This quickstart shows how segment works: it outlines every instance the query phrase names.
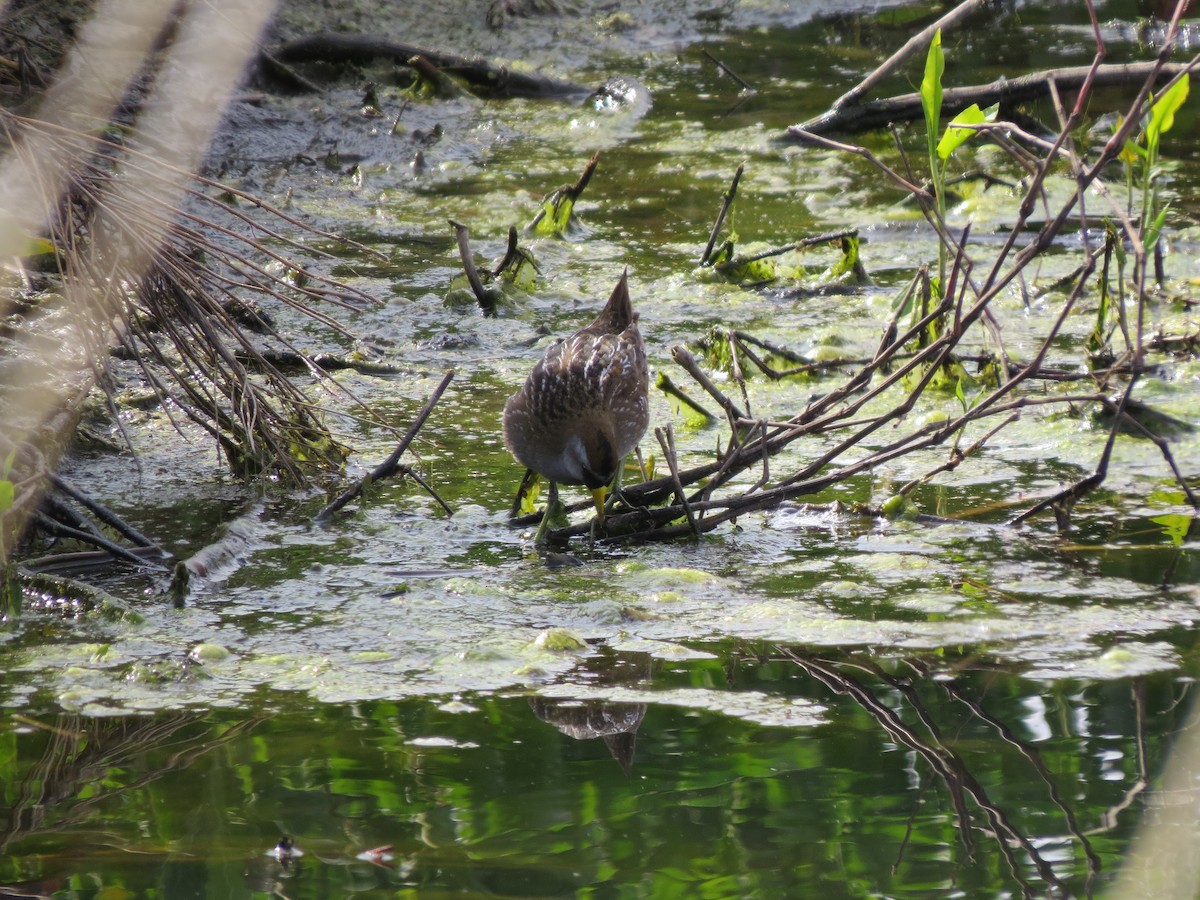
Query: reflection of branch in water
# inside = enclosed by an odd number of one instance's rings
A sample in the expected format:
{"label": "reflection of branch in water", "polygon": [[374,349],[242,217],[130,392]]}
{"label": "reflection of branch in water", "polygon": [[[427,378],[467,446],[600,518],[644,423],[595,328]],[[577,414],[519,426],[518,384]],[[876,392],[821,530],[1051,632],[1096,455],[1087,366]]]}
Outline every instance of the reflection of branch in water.
{"label": "reflection of branch in water", "polygon": [[[1056,782],[1038,751],[1016,736],[1007,724],[988,714],[979,702],[969,697],[952,682],[939,682],[937,686],[950,697],[965,705],[979,720],[991,726],[1005,742],[1014,747],[1031,765],[1046,786],[1049,798],[1062,813],[1066,822],[1070,836],[1081,844],[1088,862],[1089,880],[1097,876],[1101,868],[1101,861],[1086,834],[1079,826],[1073,810],[1063,798]],[[930,674],[924,667],[910,662],[923,678]],[[1138,740],[1140,745],[1142,737],[1139,718]]]}
{"label": "reflection of branch in water", "polygon": [[[228,728],[218,737],[202,741],[189,733],[179,734],[202,720],[192,712],[151,719],[129,717],[111,720],[62,715],[53,726],[26,719],[26,723],[48,732],[51,736],[39,760],[32,764],[16,789],[17,797],[0,826],[0,853],[4,853],[14,843],[36,833],[62,830],[88,819],[93,808],[117,794],[143,787],[168,773],[183,770],[203,755],[241,737],[242,733],[254,729],[262,718],[252,718]],[[169,752],[164,764],[128,780],[112,779],[112,770],[144,771],[146,754],[153,752]],[[47,822],[47,813],[53,810],[53,821]]]}
{"label": "reflection of branch in water", "polygon": [[1107,810],[1100,817],[1101,825],[1086,833],[1091,834],[1099,834],[1113,829],[1117,826],[1119,815],[1131,806],[1138,797],[1147,789],[1149,782],[1146,761],[1144,726],[1145,722],[1145,708],[1144,683],[1138,679],[1132,686],[1131,694],[1135,717],[1138,777],[1128,789],[1122,799]]}
{"label": "reflection of branch in water", "polygon": [[[917,753],[945,783],[955,811],[960,837],[968,854],[974,854],[973,817],[967,805],[968,797],[987,819],[988,829],[1013,876],[1027,895],[1033,896],[1038,889],[1024,874],[1015,850],[1019,847],[1045,883],[1059,891],[1065,890],[1064,884],[1030,839],[1013,825],[1006,813],[990,800],[986,790],[973,775],[962,758],[943,741],[936,722],[911,684],[888,675],[872,663],[859,661],[857,665],[902,695],[928,734],[922,735],[901,718],[901,710],[890,707],[869,688],[828,661],[805,657],[790,649],[781,648],[781,654],[835,693],[851,697],[896,741]],[[976,708],[970,707],[973,713],[995,726],[996,722]],[[1068,818],[1073,835],[1083,840],[1072,816]],[[1089,847],[1089,873],[1093,863],[1093,855]],[[1038,772],[1046,772],[1044,765],[1037,765]],[[1027,757],[1035,752],[1025,747]]]}
{"label": "reflection of branch in water", "polygon": [[[1055,785],[1039,754],[1022,744],[1007,727],[985,713],[977,703],[964,697],[949,684],[943,684],[942,688],[951,696],[963,703],[982,721],[995,727],[1009,743],[1018,748],[1033,765],[1048,787],[1051,798],[1065,814],[1071,834],[1083,843],[1089,863],[1089,877],[1094,876],[1099,869],[1100,863],[1093,850],[1076,825],[1074,817],[1062,801]],[[956,767],[969,782],[968,790],[988,817],[995,830],[995,836],[1002,841],[1016,842],[1025,850],[1049,884],[1060,884],[1051,867],[1037,852],[1028,838],[1015,828],[1000,809],[990,804],[984,805],[979,798],[987,799],[984,790],[967,771],[960,758],[955,755]],[[877,668],[875,674],[906,697],[935,737],[941,742],[935,726],[928,718],[927,710],[909,681],[892,677]],[[1009,856],[1011,865],[1015,861]]]}
{"label": "reflection of branch in water", "polygon": [[[1168,758],[1157,788],[1146,796],[1143,816],[1131,846],[1122,861],[1119,876],[1109,895],[1116,900],[1138,900],[1145,897],[1200,897],[1200,858],[1195,847],[1200,805],[1200,710],[1193,699],[1193,707],[1172,742]],[[1139,703],[1139,782],[1144,788],[1145,772],[1141,733],[1141,691],[1135,691],[1135,702]]]}
{"label": "reflection of branch in water", "polygon": [[880,701],[865,687],[827,663],[802,658],[791,650],[783,649],[783,655],[794,662],[810,675],[838,694],[848,695],[862,706],[894,739],[916,751],[946,781],[954,807],[960,836],[968,853],[974,854],[974,839],[970,826],[970,820],[960,783],[944,757],[950,753],[944,747],[927,745],[900,719],[897,713]]}

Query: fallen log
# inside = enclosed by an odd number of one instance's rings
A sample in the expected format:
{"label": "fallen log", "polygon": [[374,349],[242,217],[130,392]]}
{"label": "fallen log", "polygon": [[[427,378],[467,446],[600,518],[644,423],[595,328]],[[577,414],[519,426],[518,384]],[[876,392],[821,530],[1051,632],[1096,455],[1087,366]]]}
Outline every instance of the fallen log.
{"label": "fallen log", "polygon": [[[1032,73],[1011,79],[1000,78],[986,84],[944,89],[942,101],[942,116],[952,116],[974,103],[984,108],[995,104],[1010,105],[1049,97],[1051,82],[1060,91],[1070,91],[1081,87],[1091,70],[1091,66],[1077,66]],[[806,136],[854,133],[885,127],[890,124],[918,119],[923,116],[920,93],[909,93],[884,99],[857,103],[844,103],[802,123],[789,127],[784,136],[789,141],[803,141]],[[1140,86],[1159,64],[1155,62],[1101,65],[1096,71],[1093,88]],[[1189,68],[1188,64],[1168,63],[1162,65],[1157,83],[1163,83]]]}
{"label": "fallen log", "polygon": [[477,58],[467,58],[368,35],[341,34],[326,32],[291,41],[270,53],[270,60],[288,64],[321,62],[332,63],[368,63],[379,59],[390,60],[407,68],[413,58],[423,59],[445,73],[461,79],[480,95],[496,98],[528,97],[583,99],[592,89],[579,84],[532,73],[518,71]]}

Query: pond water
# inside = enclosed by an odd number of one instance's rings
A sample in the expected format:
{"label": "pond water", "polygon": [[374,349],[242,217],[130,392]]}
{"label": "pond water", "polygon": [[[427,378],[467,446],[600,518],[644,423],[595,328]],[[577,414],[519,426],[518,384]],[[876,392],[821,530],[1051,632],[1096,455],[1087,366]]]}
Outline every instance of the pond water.
{"label": "pond water", "polygon": [[[960,466],[936,475],[912,497],[934,520],[872,518],[855,512],[942,465],[946,448],[910,454],[796,502],[749,514],[691,542],[571,544],[566,554],[543,557],[506,517],[521,474],[499,437],[502,405],[550,340],[589,321],[626,265],[654,370],[686,383],[670,349],[731,326],[804,352],[871,353],[899,288],[937,249],[916,213],[861,159],[781,141],[786,127],[817,114],[930,18],[937,4],[626,4],[485,25],[479,3],[389,10],[383,29],[399,39],[458,53],[522,59],[589,86],[618,75],[636,81],[636,102],[614,109],[547,101],[405,101],[388,68],[346,75],[321,96],[237,103],[214,152],[222,178],[384,254],[311,261],[382,301],[376,309],[335,314],[363,339],[356,345],[286,311],[271,309],[304,350],[374,353],[393,373],[340,372],[333,377],[402,434],[446,371],[456,375],[407,458],[454,511],[452,517],[412,481],[387,481],[324,527],[312,523],[327,497],[235,480],[200,433],[177,435],[159,409],[122,413],[140,458],[77,451],[62,472],[183,559],[215,543],[228,550],[175,609],[156,575],[106,573],[107,607],[28,596],[0,630],[0,791],[0,889],[16,896],[87,897],[769,897],[1090,896],[1112,890],[1146,826],[1164,827],[1186,846],[1200,830],[1169,751],[1191,723],[1200,576],[1190,505],[1154,443],[1119,438],[1103,489],[1080,500],[1064,535],[1048,512],[1017,529],[1004,521],[1097,466],[1110,429],[1073,408],[1026,414]],[[946,36],[947,86],[1091,61],[1090,27],[1081,3],[1016,3]],[[725,189],[744,162],[735,226],[744,246],[765,248],[844,227],[859,228],[870,283],[844,288],[818,279],[837,254],[815,250],[812,275],[791,288],[744,289],[700,277],[695,270]],[[500,256],[510,227],[530,221],[543,194],[575,178],[596,150],[601,160],[567,240],[532,240],[544,283],[486,318],[449,288],[461,268],[448,219],[467,223],[479,254]],[[1199,169],[1193,99],[1164,143],[1173,220],[1168,267],[1183,295],[1154,307],[1156,327],[1193,333]],[[396,435],[313,383],[360,475],[389,453]],[[1200,367],[1185,357],[1140,385],[1138,397],[1188,424],[1200,421]],[[1058,305],[1015,289],[995,306],[1014,356],[1035,352]],[[1157,34],[1131,2],[1098,3],[1111,61],[1151,58]],[[845,378],[833,373],[747,385],[755,415],[783,419]],[[1001,243],[1017,195],[999,190],[965,196],[951,216],[985,248]],[[707,461],[723,433],[684,421],[664,395],[653,395],[653,424],[673,426],[682,464]],[[336,23],[291,6],[279,14],[284,36],[319,27],[378,32],[377,11],[348,9]],[[771,478],[796,471],[839,440],[824,434],[771,460]],[[1060,348],[1073,365],[1096,316],[1093,304],[1068,321]],[[1078,264],[1070,234],[1039,264],[1045,284]],[[1194,485],[1200,438],[1182,426],[1169,446]],[[400,127],[360,112],[367,79]],[[937,394],[911,413],[935,422],[961,400]],[[757,88],[747,96],[701,52],[702,47]],[[861,138],[879,155],[897,156],[890,135]],[[924,136],[913,124],[902,137],[918,153]],[[981,147],[970,164],[1005,168]]]}
{"label": "pond water", "polygon": [[[1129,843],[1170,738],[1184,723],[1188,691],[1170,676],[1107,682],[1065,680],[1040,685],[961,659],[954,679],[930,680],[926,664],[713,644],[720,659],[661,663],[644,654],[608,654],[594,681],[629,685],[624,703],[529,697],[525,691],[319,705],[302,695],[263,691],[241,708],[115,718],[49,717],[40,728],[4,738],[12,819],[5,837],[9,883],[33,896],[335,896],[660,897],[1085,895],[1109,882]],[[267,852],[289,835],[299,853],[281,861]]]}

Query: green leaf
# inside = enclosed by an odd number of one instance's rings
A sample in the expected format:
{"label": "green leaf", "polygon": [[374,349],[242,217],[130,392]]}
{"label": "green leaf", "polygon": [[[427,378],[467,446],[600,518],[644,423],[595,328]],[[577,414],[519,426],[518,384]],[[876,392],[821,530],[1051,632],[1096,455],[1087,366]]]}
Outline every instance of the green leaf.
{"label": "green leaf", "polygon": [[15,487],[12,481],[6,480],[0,480],[0,514],[4,513],[13,505],[15,498]]}
{"label": "green leaf", "polygon": [[1147,143],[1152,146],[1157,144],[1159,137],[1170,130],[1174,123],[1174,115],[1186,100],[1189,90],[1189,76],[1185,74],[1164,93],[1155,100],[1151,108],[1150,121],[1146,128]]}
{"label": "green leaf", "polygon": [[1176,546],[1181,546],[1185,541],[1193,520],[1191,515],[1175,514],[1166,514],[1150,519],[1161,527],[1164,535]]}
{"label": "green leaf", "polygon": [[827,277],[831,279],[852,278],[857,282],[865,280],[866,274],[860,258],[860,242],[858,237],[848,236],[841,240],[842,256],[830,269]]}
{"label": "green leaf", "polygon": [[54,256],[56,247],[53,242],[43,237],[34,237],[28,239],[27,245],[23,255],[26,256]]}
{"label": "green leaf", "polygon": [[1144,244],[1147,252],[1152,251],[1159,239],[1164,225],[1167,213],[1170,208],[1170,204],[1167,204],[1158,214],[1148,228],[1144,237]]}
{"label": "green leaf", "polygon": [[570,224],[575,202],[575,198],[566,190],[557,190],[543,201],[536,216],[527,229],[537,235],[547,237],[561,237],[565,235]]}
{"label": "green leaf", "polygon": [[942,104],[942,77],[944,70],[944,57],[941,39],[941,30],[937,29],[928,51],[923,79],[920,90],[921,100],[927,127],[927,140],[932,161],[934,153],[935,142],[940,123],[940,112]]}
{"label": "green leaf", "polygon": [[537,511],[537,502],[540,491],[540,478],[534,477],[526,486],[519,499],[519,507],[521,515],[528,515]]}
{"label": "green leaf", "polygon": [[731,282],[741,284],[756,284],[774,280],[777,276],[774,260],[768,258],[755,260],[740,256],[736,256],[732,259],[719,263],[713,267]]}
{"label": "green leaf", "polygon": [[937,146],[936,151],[939,158],[945,160],[963,143],[977,133],[974,129],[959,127],[966,125],[976,125],[995,121],[998,114],[999,104],[994,104],[986,110],[981,110],[978,104],[972,104],[952,119]]}
{"label": "green leaf", "polygon": [[1129,166],[1136,164],[1139,158],[1144,159],[1147,157],[1147,151],[1144,149],[1133,140],[1127,140],[1124,144],[1121,152],[1118,157],[1120,161]]}

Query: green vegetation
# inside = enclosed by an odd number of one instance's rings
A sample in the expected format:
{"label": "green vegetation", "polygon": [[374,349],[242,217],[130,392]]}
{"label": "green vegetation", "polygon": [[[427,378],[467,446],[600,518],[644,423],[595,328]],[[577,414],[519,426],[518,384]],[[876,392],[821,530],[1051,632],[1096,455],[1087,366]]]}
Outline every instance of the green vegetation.
{"label": "green vegetation", "polygon": [[[252,84],[212,155],[226,161],[219,183],[190,180],[184,213],[154,201],[165,172],[146,159],[74,185],[110,215],[179,223],[156,305],[125,267],[94,360],[116,403],[92,400],[62,480],[172,552],[159,557],[56,482],[53,497],[133,553],[117,562],[62,531],[19,548],[25,564],[54,574],[6,581],[0,635],[8,727],[0,729],[4,882],[29,895],[168,896],[182,883],[212,894],[621,896],[1088,896],[1110,888],[1144,809],[1177,809],[1159,793],[1174,734],[1198,733],[1187,713],[1195,675],[1197,433],[1194,103],[1171,68],[1099,89],[1080,74],[1054,98],[993,101],[967,87],[1021,81],[1030,48],[1063,68],[1082,62],[1078,30],[1042,24],[1063,10],[971,3],[982,20],[946,25],[868,94],[901,91],[888,128],[804,142],[789,124],[834,105],[831,81],[926,24],[928,4],[828,16],[802,4],[732,4],[690,18],[678,4],[647,4],[604,41],[568,40],[597,26],[575,3],[532,17],[505,3],[495,33],[438,3],[399,8],[368,26],[434,44],[433,29],[494,63],[491,99],[409,94],[408,55],[298,62],[287,92]],[[499,436],[500,409],[548,344],[587,323],[626,267],[654,369],[653,426],[602,531],[581,503],[553,522],[555,552],[530,552],[539,503],[529,493],[506,522],[521,473]],[[526,71],[565,71],[586,82],[644,79],[643,104],[583,93],[511,102],[502,94],[514,46]],[[1156,30],[1124,23],[1104,31],[1112,58],[1143,58]],[[19,508],[39,467],[27,441],[2,473]],[[27,304],[17,290],[7,328],[55,305],[56,272]],[[326,46],[380,46],[374,33],[349,41],[359,8],[343,4]],[[547,191],[592,158],[586,194]],[[61,273],[102,272],[113,256],[83,253]],[[98,231],[81,210],[68,231],[84,250]],[[84,159],[125,150],[57,136]],[[300,27],[285,20],[278,45],[295,50]],[[132,184],[151,193],[116,203],[109,191]],[[304,856],[269,854],[286,833]]]}

